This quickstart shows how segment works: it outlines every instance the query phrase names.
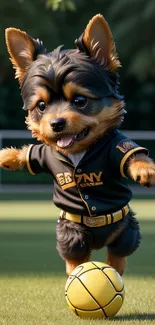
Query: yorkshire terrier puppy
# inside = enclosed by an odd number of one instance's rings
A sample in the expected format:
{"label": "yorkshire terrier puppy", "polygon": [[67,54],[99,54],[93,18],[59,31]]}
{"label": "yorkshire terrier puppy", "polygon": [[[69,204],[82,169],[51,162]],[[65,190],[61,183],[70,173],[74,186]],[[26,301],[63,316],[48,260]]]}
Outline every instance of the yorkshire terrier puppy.
{"label": "yorkshire terrier puppy", "polygon": [[57,241],[57,249],[61,257],[66,263],[66,271],[68,276],[77,265],[90,260],[92,251],[107,246],[107,258],[106,262],[112,266],[122,275],[125,269],[126,257],[134,252],[139,246],[141,237],[138,223],[129,205],[132,195],[127,183],[128,177],[145,186],[149,186],[154,183],[155,175],[155,166],[153,162],[148,156],[148,149],[139,146],[121,133],[118,129],[123,120],[125,112],[125,105],[123,99],[118,90],[118,75],[117,70],[120,66],[109,26],[102,15],[98,14],[91,19],[80,38],[75,41],[76,49],[66,50],[61,46],[53,51],[48,53],[39,39],[35,40],[19,29],[11,28],[6,29],[6,42],[13,66],[20,84],[24,107],[27,112],[26,123],[32,134],[42,144],[26,146],[20,149],[8,148],[0,151],[0,167],[9,170],[22,169],[26,167],[32,175],[43,172],[48,173],[53,176],[54,184],[54,192],[53,201],[61,210],[56,229]]}

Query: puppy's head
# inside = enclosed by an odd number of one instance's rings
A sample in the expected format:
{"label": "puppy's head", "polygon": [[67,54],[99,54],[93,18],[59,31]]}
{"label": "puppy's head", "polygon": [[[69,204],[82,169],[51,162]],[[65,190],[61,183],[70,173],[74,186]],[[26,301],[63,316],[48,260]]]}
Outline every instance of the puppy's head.
{"label": "puppy's head", "polygon": [[117,56],[109,27],[103,16],[99,14],[92,18],[81,37],[75,42],[77,49],[65,51],[63,47],[59,47],[52,52],[48,53],[44,47],[42,42],[31,38],[26,33],[14,28],[8,28],[6,31],[6,41],[11,60],[16,72],[16,76],[19,80],[25,110],[29,111],[26,122],[34,137],[41,141],[53,146],[59,151],[65,154],[79,152],[86,149],[94,143],[109,130],[121,124],[124,114],[124,104],[121,97],[118,92],[118,75],[116,71],[120,64]]}

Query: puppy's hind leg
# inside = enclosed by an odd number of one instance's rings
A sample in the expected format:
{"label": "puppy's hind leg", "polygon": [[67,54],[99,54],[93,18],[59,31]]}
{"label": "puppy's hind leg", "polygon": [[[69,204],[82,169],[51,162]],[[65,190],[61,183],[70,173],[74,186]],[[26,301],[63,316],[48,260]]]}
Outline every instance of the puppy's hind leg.
{"label": "puppy's hind leg", "polygon": [[68,276],[69,276],[76,267],[81,264],[90,260],[91,255],[92,247],[93,236],[92,235],[86,227],[80,224],[72,222],[68,220],[59,218],[57,224],[56,229],[57,245],[57,249],[59,254],[66,264],[66,272]]}
{"label": "puppy's hind leg", "polygon": [[125,270],[126,266],[126,257],[123,257],[117,256],[110,252],[110,250],[107,250],[107,254],[106,263],[111,266],[122,276]]}
{"label": "puppy's hind leg", "polygon": [[77,266],[83,263],[90,261],[90,255],[81,260],[68,260],[64,261],[66,262],[66,274],[69,276]]}

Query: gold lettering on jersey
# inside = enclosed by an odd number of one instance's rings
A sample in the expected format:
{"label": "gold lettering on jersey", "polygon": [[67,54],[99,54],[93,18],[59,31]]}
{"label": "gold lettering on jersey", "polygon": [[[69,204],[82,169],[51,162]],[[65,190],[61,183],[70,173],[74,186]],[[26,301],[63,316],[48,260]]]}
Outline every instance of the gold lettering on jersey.
{"label": "gold lettering on jersey", "polygon": [[73,176],[71,172],[67,172],[63,173],[58,173],[56,176],[57,180],[59,184],[63,190],[67,189],[67,188],[76,186],[75,180],[74,182],[73,180]]}
{"label": "gold lettering on jersey", "polygon": [[66,184],[67,182],[67,184],[72,182],[73,181],[72,174],[70,172],[66,172],[65,174],[64,172],[65,182]]}
{"label": "gold lettering on jersey", "polygon": [[90,175],[88,175],[85,173],[82,174],[85,184],[88,180],[88,182],[93,182],[93,174],[96,174],[94,173],[90,173]]}
{"label": "gold lettering on jersey", "polygon": [[64,173],[60,173],[56,175],[58,182],[62,187],[65,183],[65,180]]}
{"label": "gold lettering on jersey", "polygon": [[94,178],[95,178],[97,182],[100,182],[101,181],[102,171],[100,171],[98,175],[96,173],[92,173]]}
{"label": "gold lettering on jersey", "polygon": [[79,184],[81,188],[82,187],[88,187],[102,185],[103,183],[103,181],[101,179],[103,173],[101,170],[98,174],[94,173],[90,173],[89,175],[85,173],[78,175],[80,174],[76,174],[75,176],[77,180],[77,184]]}
{"label": "gold lettering on jersey", "polygon": [[80,186],[81,187],[89,187],[98,186],[103,184],[103,181],[101,180],[102,174],[104,172],[100,171],[98,174],[91,172],[93,173],[87,174],[86,173],[80,174],[76,174],[74,180],[73,174],[70,172],[58,173],[56,176],[58,183],[61,187],[64,190],[77,185],[78,183]]}

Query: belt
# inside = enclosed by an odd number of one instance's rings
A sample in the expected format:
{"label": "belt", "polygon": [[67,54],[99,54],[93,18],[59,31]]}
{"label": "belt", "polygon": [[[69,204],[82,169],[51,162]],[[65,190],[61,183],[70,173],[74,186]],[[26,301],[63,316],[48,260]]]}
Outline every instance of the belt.
{"label": "belt", "polygon": [[121,220],[128,214],[129,210],[129,208],[127,204],[125,207],[124,207],[120,210],[110,214],[98,216],[97,217],[85,216],[72,214],[61,210],[60,214],[60,218],[62,219],[66,219],[76,223],[80,223],[85,225],[89,227],[100,227],[112,224],[117,222]]}

